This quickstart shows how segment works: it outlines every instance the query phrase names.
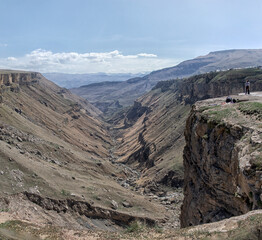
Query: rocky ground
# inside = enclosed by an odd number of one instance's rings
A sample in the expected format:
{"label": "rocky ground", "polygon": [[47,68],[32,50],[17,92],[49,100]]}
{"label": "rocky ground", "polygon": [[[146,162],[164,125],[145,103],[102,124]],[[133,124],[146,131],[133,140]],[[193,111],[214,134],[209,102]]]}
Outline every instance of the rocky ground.
{"label": "rocky ground", "polygon": [[[158,226],[164,229],[180,229],[180,222],[179,218],[181,211],[181,207],[183,199],[183,188],[173,188],[161,185],[157,183],[153,183],[148,187],[144,187],[138,184],[138,182],[142,174],[140,172],[125,164],[118,162],[119,158],[114,153],[117,143],[115,139],[113,139],[115,146],[110,151],[110,160],[116,167],[118,169],[124,173],[123,177],[119,177],[115,176],[114,178],[117,183],[123,187],[132,191],[133,191],[142,196],[146,199],[151,202],[155,202],[163,206],[165,210],[165,219],[157,222]],[[130,202],[124,202],[125,207],[130,207]]]}

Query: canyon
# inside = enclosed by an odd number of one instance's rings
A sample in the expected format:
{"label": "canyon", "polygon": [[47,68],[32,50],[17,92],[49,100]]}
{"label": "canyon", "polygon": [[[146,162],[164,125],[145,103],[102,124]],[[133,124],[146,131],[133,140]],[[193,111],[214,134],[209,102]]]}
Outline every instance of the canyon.
{"label": "canyon", "polygon": [[[262,89],[262,70],[258,68],[247,68],[201,74],[186,78],[158,82],[153,89],[136,100],[133,106],[124,109],[110,116],[104,116],[102,112],[87,101],[52,83],[38,73],[14,71],[0,71],[1,86],[0,91],[0,145],[1,167],[0,171],[1,189],[0,205],[4,224],[8,220],[10,224],[0,228],[0,235],[17,233],[17,228],[26,224],[27,233],[33,240],[35,224],[42,230],[37,236],[52,234],[54,239],[91,239],[103,239],[105,232],[98,236],[99,231],[110,232],[111,239],[121,239],[121,232],[133,222],[142,222],[146,225],[153,227],[147,234],[154,233],[153,239],[166,239],[167,236],[179,239],[194,239],[190,232],[199,232],[200,227],[187,228],[186,230],[174,231],[179,228],[180,207],[183,199],[182,186],[185,194],[180,218],[182,227],[208,223],[243,214],[260,208],[260,194],[261,118],[260,108],[261,96],[232,96],[240,102],[224,105],[226,96],[239,93],[244,91],[244,82],[248,79],[251,83],[251,93]],[[255,218],[260,220],[260,212],[255,212],[252,216],[248,215],[245,219]],[[204,237],[216,230],[205,230]],[[259,229],[259,223],[255,220],[254,228]],[[158,227],[164,230],[163,234],[157,231]],[[23,236],[19,239],[30,239]],[[61,229],[66,229],[63,234]]]}

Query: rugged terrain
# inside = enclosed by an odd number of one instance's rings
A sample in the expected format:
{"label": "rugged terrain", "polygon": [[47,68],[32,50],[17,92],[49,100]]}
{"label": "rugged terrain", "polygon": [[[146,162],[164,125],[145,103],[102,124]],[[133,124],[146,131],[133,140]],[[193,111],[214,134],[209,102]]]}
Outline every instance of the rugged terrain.
{"label": "rugged terrain", "polygon": [[[150,236],[151,239],[222,239],[218,237],[241,236],[251,232],[255,237],[259,235],[261,214],[257,212],[236,219],[228,220],[231,227],[225,227],[225,222],[177,231],[172,231],[180,226],[178,218],[183,197],[181,189],[184,180],[183,153],[184,145],[188,150],[188,135],[190,130],[186,131],[186,143],[184,139],[185,123],[191,108],[198,100],[210,98],[211,105],[200,107],[203,114],[221,121],[219,113],[224,105],[214,105],[214,97],[224,96],[220,101],[224,103],[227,94],[243,92],[244,83],[248,78],[251,82],[251,93],[262,88],[262,70],[257,68],[208,73],[186,78],[160,82],[147,94],[139,98],[132,107],[122,111],[107,119],[107,124],[102,118],[102,113],[86,101],[57,86],[44,78],[40,73],[27,72],[1,71],[0,78],[1,89],[0,118],[0,186],[1,190],[0,203],[0,235],[4,239],[90,239],[134,239]],[[190,197],[195,196],[197,201],[197,194],[191,194],[196,190],[190,185],[192,181],[185,175],[185,197],[181,219],[182,226],[186,226],[223,219],[223,214],[216,215],[210,210],[194,208],[190,204]],[[239,191],[234,193],[237,203],[244,202],[250,208],[240,205],[239,212],[233,210],[224,217],[238,215],[259,207],[257,183],[253,189],[254,179],[252,167],[245,186],[244,176],[239,183]],[[236,111],[241,116],[251,115],[248,125],[243,125],[243,131],[253,127],[259,127],[261,122],[259,109],[252,101],[228,105],[232,107],[226,114]],[[255,153],[259,152],[260,146],[252,143],[260,140],[253,133],[246,139],[252,139],[251,150]],[[203,220],[194,210],[199,209],[208,217]],[[242,144],[250,144],[236,134],[232,130],[232,136],[243,140]],[[207,195],[207,202],[213,198],[203,191],[202,197]],[[244,233],[240,233],[237,226],[243,226]],[[235,96],[241,100],[251,96]],[[201,186],[202,182],[196,182],[195,186]],[[210,136],[201,136],[207,141]],[[192,179],[201,180],[192,174]],[[189,155],[185,149],[185,156]],[[188,206],[192,214],[187,211]]]}
{"label": "rugged terrain", "polygon": [[50,225],[39,225],[24,221],[7,221],[9,216],[5,213],[1,213],[0,226],[0,237],[4,240],[33,240],[44,239],[59,240],[63,239],[68,240],[117,240],[128,239],[132,240],[139,239],[165,240],[163,239],[188,240],[219,240],[223,239],[234,240],[238,239],[245,240],[260,240],[262,236],[261,235],[262,225],[261,227],[262,215],[261,210],[256,210],[240,216],[227,219],[215,223],[205,224],[193,227],[185,228],[176,231],[170,230],[164,230],[160,228],[153,228],[147,227],[141,223],[134,224],[124,232],[121,233],[117,232],[107,232],[86,230],[86,229],[80,231],[64,228],[62,229],[58,227]]}
{"label": "rugged terrain", "polygon": [[88,85],[77,88],[71,89],[72,92],[85,98],[104,112],[108,112],[133,104],[133,101],[147,92],[148,92],[160,81],[186,77],[213,71],[227,70],[233,68],[243,68],[261,66],[262,64],[262,52],[261,48],[256,50],[231,50],[212,52],[206,55],[182,62],[176,66],[155,71],[143,77],[134,78],[121,82],[107,82]]}
{"label": "rugged terrain", "polygon": [[117,161],[130,165],[142,171],[141,178],[137,181],[140,185],[152,190],[156,188],[156,184],[160,183],[174,187],[182,186],[184,176],[183,163],[183,151],[185,143],[184,136],[185,123],[191,108],[192,104],[199,100],[221,96],[225,96],[224,101],[229,94],[236,94],[244,91],[244,84],[247,79],[251,80],[252,91],[254,91],[262,89],[262,70],[255,68],[249,69],[233,70],[203,74],[184,79],[159,82],[154,89],[147,94],[138,99],[133,106],[127,112],[116,115],[113,120],[115,125],[116,139],[119,143],[115,153],[118,156]]}
{"label": "rugged terrain", "polygon": [[185,179],[184,192],[185,196],[181,216],[181,223],[182,227],[195,225],[212,222],[246,213],[252,210],[262,208],[262,191],[261,189],[262,167],[262,92],[260,96],[231,96],[234,98],[238,98],[238,102],[225,104],[224,98],[208,100],[195,104],[187,121],[185,133],[186,142],[186,146],[184,150],[184,159]]}
{"label": "rugged terrain", "polygon": [[27,72],[1,71],[0,76],[1,95],[0,116],[0,184],[1,192],[0,208],[2,212],[7,212],[12,219],[34,222],[36,224],[46,224],[51,223],[55,226],[79,229],[101,229],[113,231],[126,226],[134,220],[140,220],[152,225],[158,221],[165,222],[164,218],[169,219],[170,215],[159,201],[155,201],[150,198],[146,198],[137,192],[121,186],[121,178],[134,175],[133,170],[120,164],[112,163],[112,158],[110,150],[115,146],[104,122],[98,117],[99,111],[84,100],[77,97],[47,80],[40,73]]}

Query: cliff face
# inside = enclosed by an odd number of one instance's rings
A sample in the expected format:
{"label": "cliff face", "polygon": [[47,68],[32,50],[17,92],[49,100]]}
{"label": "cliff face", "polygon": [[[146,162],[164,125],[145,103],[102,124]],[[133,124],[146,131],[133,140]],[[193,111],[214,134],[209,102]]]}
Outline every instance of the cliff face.
{"label": "cliff face", "polygon": [[181,219],[181,226],[184,227],[206,223],[213,222],[233,216],[243,214],[251,210],[257,209],[262,207],[262,170],[262,131],[261,127],[262,107],[262,101],[261,97],[251,97],[247,98],[244,96],[242,100],[248,101],[232,104],[223,104],[224,99],[208,100],[200,102],[193,106],[189,117],[186,124],[185,134],[186,144],[184,151],[184,159],[185,177],[184,192],[185,196],[182,208]]}
{"label": "cliff face", "polygon": [[158,83],[155,88],[161,87],[165,91],[166,88],[170,88],[177,89],[177,91],[179,98],[188,104],[194,104],[196,101],[216,97],[220,97],[234,94],[243,93],[245,92],[245,83],[248,79],[251,83],[251,92],[261,91],[262,87],[262,70],[257,68],[250,68],[248,69],[231,70],[222,72],[211,72],[206,74],[202,74],[191,77],[187,79],[171,81],[163,82]]}
{"label": "cliff face", "polygon": [[34,72],[7,72],[9,71],[1,72],[0,70],[0,86],[4,86],[2,85],[9,86],[13,84],[13,83],[22,84],[26,84],[28,83],[35,82],[40,79],[41,75],[40,73]]}
{"label": "cliff face", "polygon": [[2,71],[4,70],[0,71],[0,103],[4,102],[3,101],[3,97],[2,94],[7,91],[18,92],[19,92],[20,89],[19,86],[32,84],[38,82],[41,78],[41,74],[36,72],[10,71],[6,70]]}

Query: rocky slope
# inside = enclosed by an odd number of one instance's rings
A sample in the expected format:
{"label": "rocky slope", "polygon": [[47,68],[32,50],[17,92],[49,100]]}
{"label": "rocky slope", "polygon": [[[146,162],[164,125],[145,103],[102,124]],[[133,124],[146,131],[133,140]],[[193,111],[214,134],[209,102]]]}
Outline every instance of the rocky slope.
{"label": "rocky slope", "polygon": [[0,208],[14,219],[30,221],[40,224],[46,224],[50,222],[55,226],[79,229],[89,228],[94,229],[114,230],[126,225],[126,219],[141,219],[152,223],[158,220],[163,221],[168,214],[166,210],[159,203],[150,201],[136,192],[121,186],[117,180],[133,173],[131,169],[111,162],[112,158],[109,150],[114,146],[105,123],[99,118],[100,112],[86,101],[57,86],[38,73],[14,71],[0,71],[1,82],[0,89],[1,100],[0,108]]}
{"label": "rocky slope", "polygon": [[215,99],[197,102],[193,107],[187,121],[185,133],[186,143],[184,151],[184,159],[185,179],[184,192],[185,196],[182,208],[181,221],[181,226],[183,227],[218,221],[233,216],[237,216],[262,207],[262,192],[261,187],[262,167],[262,95],[260,96],[231,96],[240,99],[238,103],[230,104],[225,104],[225,98]]}
{"label": "rocky slope", "polygon": [[262,64],[262,49],[257,49],[255,50],[231,50],[212,52],[204,56],[202,56],[189,60],[183,62],[173,67],[155,71],[143,77],[138,77],[122,82],[110,82],[88,85],[77,88],[71,89],[72,92],[87,99],[101,110],[110,113],[112,109],[114,110],[118,109],[122,106],[127,106],[132,104],[135,99],[150,91],[159,81],[186,77],[213,71],[227,70],[233,68],[243,68],[261,66]]}

